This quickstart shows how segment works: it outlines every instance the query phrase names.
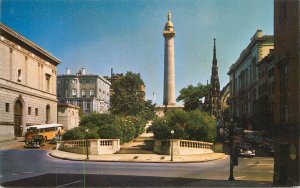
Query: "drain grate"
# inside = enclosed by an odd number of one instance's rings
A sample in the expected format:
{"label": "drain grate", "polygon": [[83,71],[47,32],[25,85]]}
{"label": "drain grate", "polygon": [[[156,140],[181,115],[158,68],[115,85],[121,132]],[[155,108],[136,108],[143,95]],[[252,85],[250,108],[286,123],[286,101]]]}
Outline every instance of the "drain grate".
{"label": "drain grate", "polygon": [[134,156],[133,160],[134,159],[136,159],[140,156]]}

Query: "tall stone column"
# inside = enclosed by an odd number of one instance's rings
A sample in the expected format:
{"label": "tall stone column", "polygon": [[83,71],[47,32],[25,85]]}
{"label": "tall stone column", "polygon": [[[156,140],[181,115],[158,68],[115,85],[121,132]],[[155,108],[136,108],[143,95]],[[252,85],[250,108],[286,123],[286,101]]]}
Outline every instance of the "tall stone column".
{"label": "tall stone column", "polygon": [[163,100],[164,105],[169,106],[175,106],[175,75],[174,54],[174,42],[175,32],[173,24],[171,21],[171,15],[170,10],[168,14],[168,19],[167,23],[166,23],[163,31],[163,35],[165,39],[164,54],[164,102]]}

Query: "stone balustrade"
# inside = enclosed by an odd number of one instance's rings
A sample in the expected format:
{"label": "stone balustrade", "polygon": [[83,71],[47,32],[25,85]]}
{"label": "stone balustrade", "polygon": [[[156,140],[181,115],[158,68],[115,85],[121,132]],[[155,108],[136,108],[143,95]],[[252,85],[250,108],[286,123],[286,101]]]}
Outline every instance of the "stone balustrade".
{"label": "stone balustrade", "polygon": [[173,146],[173,155],[179,156],[180,155],[191,155],[196,154],[213,153],[212,147],[213,145],[213,143],[204,142],[196,141],[184,140],[175,139],[171,140],[158,140],[155,141],[154,152],[165,155],[170,155],[171,147],[171,142],[172,140]]}
{"label": "stone balustrade", "polygon": [[120,150],[120,139],[89,139],[87,140],[77,140],[63,141],[59,141],[58,140],[56,149],[68,152],[82,154],[86,154],[87,143],[88,144],[89,154],[95,155],[106,154],[111,154],[115,153]]}

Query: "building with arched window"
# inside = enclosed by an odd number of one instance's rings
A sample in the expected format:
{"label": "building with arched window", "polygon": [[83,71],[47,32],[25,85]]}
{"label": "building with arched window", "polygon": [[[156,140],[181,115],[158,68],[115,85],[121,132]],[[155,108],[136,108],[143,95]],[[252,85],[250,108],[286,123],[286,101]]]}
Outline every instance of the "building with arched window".
{"label": "building with arched window", "polygon": [[57,123],[57,108],[56,85],[56,66],[62,62],[32,42],[6,26],[0,23],[0,140],[7,140],[24,136],[26,131],[26,127],[32,125],[50,123]]}

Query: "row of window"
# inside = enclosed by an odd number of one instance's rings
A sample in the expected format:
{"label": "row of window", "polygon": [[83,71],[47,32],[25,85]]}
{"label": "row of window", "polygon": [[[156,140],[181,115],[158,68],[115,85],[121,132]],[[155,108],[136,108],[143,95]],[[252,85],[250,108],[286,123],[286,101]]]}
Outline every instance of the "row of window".
{"label": "row of window", "polygon": [[[50,92],[48,91],[50,91],[50,87],[51,75],[46,73],[45,75],[46,83],[46,91]],[[17,81],[20,82],[22,81],[22,70],[20,69],[18,69],[17,73],[18,77]]]}
{"label": "row of window", "polygon": [[263,70],[259,72],[259,79],[262,79],[266,77],[264,76],[268,76],[268,78],[270,78],[274,76],[274,67],[272,68],[268,71],[267,69],[263,69]]}
{"label": "row of window", "polygon": [[[10,105],[11,104],[7,103],[5,105],[5,112],[10,112]],[[28,107],[28,115],[32,115],[32,107]],[[33,108],[35,109],[34,112],[35,116],[38,116],[38,108]]]}
{"label": "row of window", "polygon": [[[70,80],[57,80],[58,85],[59,84],[63,84],[63,83],[67,84],[71,83],[72,84],[76,84],[78,83],[78,79],[74,79]],[[79,79],[79,83],[94,83],[97,81],[94,79]],[[103,85],[106,85],[104,84],[106,83],[102,82]],[[100,84],[100,79],[99,82]]]}
{"label": "row of window", "polygon": [[66,103],[78,106],[82,109],[86,111],[87,110],[91,110],[91,106],[92,102],[88,100],[60,100],[60,103]]}
{"label": "row of window", "polygon": [[274,93],[274,82],[272,82],[268,84],[268,83],[261,84],[258,89],[258,92],[259,94],[268,93],[268,95],[273,95]]}
{"label": "row of window", "polygon": [[[28,115],[32,115],[32,107],[28,107]],[[38,116],[38,108],[35,108],[35,116]]]}
{"label": "row of window", "polygon": [[[89,91],[89,95],[90,97],[94,97],[95,95],[94,89],[90,89]],[[81,91],[81,97],[86,97],[87,95],[86,91],[87,90],[83,89]],[[73,97],[77,97],[77,89],[74,89],[73,87],[72,91],[72,95]]]}

